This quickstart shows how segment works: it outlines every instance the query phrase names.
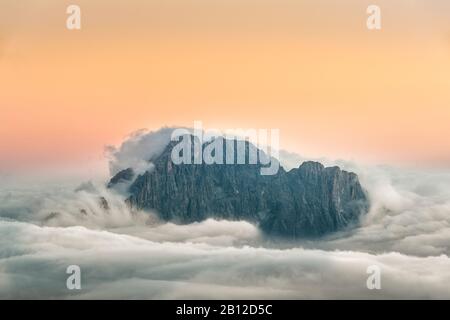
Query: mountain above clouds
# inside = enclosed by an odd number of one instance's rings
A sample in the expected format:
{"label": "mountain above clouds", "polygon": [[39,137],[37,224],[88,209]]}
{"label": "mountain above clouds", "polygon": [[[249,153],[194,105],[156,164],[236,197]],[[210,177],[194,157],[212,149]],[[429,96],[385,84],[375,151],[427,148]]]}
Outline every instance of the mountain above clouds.
{"label": "mountain above clouds", "polygon": [[[356,174],[342,170],[338,167],[325,167],[317,162],[305,162],[297,168],[287,171],[280,167],[275,175],[261,175],[262,163],[251,164],[212,164],[174,164],[171,155],[176,142],[170,142],[159,156],[149,160],[152,164],[151,169],[137,175],[131,167],[120,171],[109,181],[108,188],[114,188],[125,183],[128,195],[127,202],[133,209],[156,211],[161,219],[182,224],[200,221],[210,218],[233,220],[243,220],[256,223],[265,234],[292,240],[301,238],[321,236],[357,225],[360,217],[368,211],[369,203],[366,193],[363,189]],[[246,159],[253,145],[245,141]],[[224,142],[223,157],[228,157]],[[202,151],[212,142],[202,144]]]}

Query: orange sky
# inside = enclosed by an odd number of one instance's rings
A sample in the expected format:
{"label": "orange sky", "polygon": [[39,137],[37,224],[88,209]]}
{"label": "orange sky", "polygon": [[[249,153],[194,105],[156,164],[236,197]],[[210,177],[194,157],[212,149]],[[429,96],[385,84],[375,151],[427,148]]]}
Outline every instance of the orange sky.
{"label": "orange sky", "polygon": [[[363,1],[359,0],[337,1],[252,0],[230,1],[221,0],[115,1],[35,1],[31,4],[10,0],[0,0],[0,169],[5,170],[69,163],[81,163],[101,158],[104,144],[118,144],[129,132],[142,128],[156,129],[165,125],[193,126],[193,120],[201,120],[207,128],[280,128],[281,147],[308,156],[353,159],[376,162],[450,165],[450,5],[444,1]],[[81,6],[82,13],[82,31],[70,31],[65,28],[66,6],[75,3]],[[376,3],[382,8],[382,31],[368,31],[365,26],[367,5]]]}

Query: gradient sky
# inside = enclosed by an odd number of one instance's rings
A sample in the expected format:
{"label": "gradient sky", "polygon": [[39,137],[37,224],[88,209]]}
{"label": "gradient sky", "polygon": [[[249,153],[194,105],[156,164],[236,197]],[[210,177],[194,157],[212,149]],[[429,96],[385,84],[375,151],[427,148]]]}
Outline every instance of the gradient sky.
{"label": "gradient sky", "polygon": [[[109,0],[35,1],[0,0],[0,171],[32,169],[62,164],[81,164],[100,159],[105,145],[119,143],[130,132],[143,128],[156,129],[165,125],[193,126],[193,120],[201,120],[207,128],[279,128],[281,132],[281,147],[307,156],[352,159],[371,162],[450,166],[450,2],[443,0],[353,0],[341,1],[307,0],[202,0],[116,1]],[[66,30],[66,6],[77,3],[82,9],[82,31]],[[366,9],[369,4],[378,4],[382,10],[382,31],[366,30]]]}

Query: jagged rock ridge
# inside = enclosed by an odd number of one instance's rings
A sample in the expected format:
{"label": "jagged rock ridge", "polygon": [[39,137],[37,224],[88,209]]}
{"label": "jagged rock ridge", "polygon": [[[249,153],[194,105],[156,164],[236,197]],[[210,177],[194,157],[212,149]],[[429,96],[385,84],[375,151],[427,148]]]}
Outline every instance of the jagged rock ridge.
{"label": "jagged rock ridge", "polygon": [[[337,167],[326,167],[316,162],[305,162],[300,167],[287,172],[281,166],[277,174],[264,176],[260,174],[261,164],[174,164],[171,159],[171,151],[175,144],[171,142],[160,156],[152,160],[154,169],[137,176],[128,189],[130,195],[127,201],[131,207],[142,210],[156,210],[162,219],[179,223],[189,223],[209,218],[239,220],[244,220],[257,223],[266,234],[294,239],[306,237],[322,236],[357,224],[360,216],[368,211],[368,199],[360,184],[356,174],[344,171]],[[115,182],[124,177],[131,178],[132,169],[127,168],[111,179],[109,186],[113,187]],[[246,142],[246,152],[252,145]]]}

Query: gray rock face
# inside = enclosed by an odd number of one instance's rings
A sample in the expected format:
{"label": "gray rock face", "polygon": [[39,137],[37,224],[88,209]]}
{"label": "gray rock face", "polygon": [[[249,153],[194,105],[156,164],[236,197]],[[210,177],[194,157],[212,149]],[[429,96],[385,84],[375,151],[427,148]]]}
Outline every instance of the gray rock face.
{"label": "gray rock face", "polygon": [[[357,224],[361,214],[367,212],[369,206],[368,201],[356,174],[341,170],[337,167],[326,168],[318,162],[305,162],[300,167],[287,172],[281,167],[276,175],[266,176],[260,174],[261,164],[174,164],[171,159],[171,152],[175,143],[171,142],[158,158],[153,160],[155,166],[153,170],[138,176],[129,187],[130,196],[126,201],[134,208],[144,210],[156,210],[162,219],[179,223],[189,223],[210,218],[236,220],[244,220],[258,224],[266,234],[291,239],[320,236],[346,228]],[[251,145],[246,143],[247,152]],[[114,184],[115,176],[109,184]],[[224,148],[224,158],[227,153]],[[118,174],[124,176],[123,172]]]}

